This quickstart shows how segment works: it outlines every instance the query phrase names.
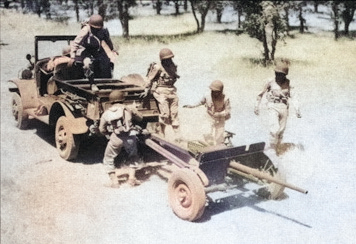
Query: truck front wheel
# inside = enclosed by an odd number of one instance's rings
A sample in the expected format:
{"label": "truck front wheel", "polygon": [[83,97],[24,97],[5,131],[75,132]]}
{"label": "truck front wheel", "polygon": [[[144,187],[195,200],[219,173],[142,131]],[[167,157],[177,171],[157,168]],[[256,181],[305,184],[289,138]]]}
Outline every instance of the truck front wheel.
{"label": "truck front wheel", "polygon": [[20,129],[26,129],[28,124],[28,116],[24,111],[21,97],[20,96],[18,93],[13,93],[12,100],[12,113],[14,117],[16,122],[16,126]]}
{"label": "truck front wheel", "polygon": [[197,174],[191,170],[184,168],[185,169],[180,169],[173,173],[168,182],[168,189],[169,199],[170,205],[176,215],[182,219],[192,221],[199,219],[202,215],[205,209],[206,197],[203,184]]}
{"label": "truck front wheel", "polygon": [[80,141],[79,135],[75,135],[71,133],[70,127],[70,123],[68,123],[68,119],[64,116],[61,116],[56,123],[55,136],[56,147],[59,152],[60,155],[63,159],[68,160],[74,159],[77,157],[79,149]]}

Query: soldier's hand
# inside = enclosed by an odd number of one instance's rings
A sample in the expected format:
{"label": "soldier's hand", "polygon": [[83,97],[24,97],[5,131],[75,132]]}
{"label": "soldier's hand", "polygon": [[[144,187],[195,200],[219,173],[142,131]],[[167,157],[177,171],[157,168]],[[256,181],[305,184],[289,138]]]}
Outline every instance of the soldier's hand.
{"label": "soldier's hand", "polygon": [[254,113],[257,115],[259,115],[259,108],[256,106],[254,109]]}
{"label": "soldier's hand", "polygon": [[140,98],[144,98],[147,97],[149,90],[145,89],[139,96]]}
{"label": "soldier's hand", "polygon": [[72,67],[75,61],[75,59],[71,58],[69,62],[67,63],[67,67]]}

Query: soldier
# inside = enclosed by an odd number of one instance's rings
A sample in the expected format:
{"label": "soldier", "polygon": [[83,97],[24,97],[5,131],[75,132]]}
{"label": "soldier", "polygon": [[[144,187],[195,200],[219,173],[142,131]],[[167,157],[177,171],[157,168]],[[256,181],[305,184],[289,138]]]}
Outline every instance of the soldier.
{"label": "soldier", "polygon": [[179,129],[178,108],[178,101],[177,90],[174,85],[178,78],[181,78],[177,73],[177,67],[172,60],[174,56],[173,52],[167,48],[163,48],[159,53],[160,63],[152,63],[149,69],[146,79],[147,84],[144,92],[141,97],[146,97],[150,90],[157,101],[158,101],[160,110],[159,121],[161,135],[164,137],[165,135],[165,130],[167,125],[171,125],[175,133],[176,140],[180,142],[181,138]]}
{"label": "soldier", "polygon": [[231,118],[231,109],[230,102],[223,92],[224,87],[223,82],[219,80],[214,80],[209,87],[211,91],[211,93],[205,96],[198,104],[194,105],[185,105],[182,107],[189,108],[193,108],[201,105],[205,105],[207,109],[207,112],[210,118],[211,128],[211,135],[213,139],[213,144],[215,145],[224,144],[225,121]]}
{"label": "soldier", "polygon": [[[114,163],[115,158],[120,152],[123,146],[128,155],[128,158],[137,163],[138,159],[137,139],[136,136],[138,133],[131,120],[142,121],[142,114],[138,112],[136,108],[123,105],[124,97],[124,92],[117,90],[113,90],[109,96],[109,100],[113,105],[105,111],[102,116],[100,121],[99,130],[100,132],[110,138],[104,154],[103,163],[111,180],[110,187],[118,187],[119,185]],[[139,183],[135,177],[135,170],[130,170],[128,180],[131,185]]]}
{"label": "soldier", "polygon": [[69,67],[68,68],[68,63],[72,62],[71,61],[70,54],[70,50],[71,50],[70,46],[69,46],[62,48],[62,56],[58,56],[51,58],[47,64],[47,67],[46,67],[48,71],[53,71],[53,75],[57,77],[58,78],[65,80],[74,79],[79,79],[83,78],[83,75],[82,70],[75,66]]}
{"label": "soldier", "polygon": [[254,111],[256,115],[259,115],[259,108],[262,97],[266,93],[269,123],[270,137],[270,142],[269,148],[275,150],[278,155],[278,149],[281,143],[286,126],[287,119],[288,115],[289,105],[290,101],[294,105],[297,117],[301,119],[301,114],[296,99],[293,99],[292,88],[290,85],[290,80],[286,78],[289,70],[289,61],[283,59],[277,62],[274,70],[275,72],[275,79],[267,82],[263,90],[258,94],[256,103]]}
{"label": "soldier", "polygon": [[91,87],[93,91],[97,91],[98,87],[94,83],[94,78],[112,78],[113,60],[112,55],[117,54],[114,50],[113,45],[109,33],[107,29],[103,27],[103,19],[99,14],[95,14],[90,17],[88,24],[84,24],[80,32],[71,44],[71,52],[70,56],[72,60],[71,59],[70,66],[74,63],[77,63],[83,65],[85,74],[91,82]]}

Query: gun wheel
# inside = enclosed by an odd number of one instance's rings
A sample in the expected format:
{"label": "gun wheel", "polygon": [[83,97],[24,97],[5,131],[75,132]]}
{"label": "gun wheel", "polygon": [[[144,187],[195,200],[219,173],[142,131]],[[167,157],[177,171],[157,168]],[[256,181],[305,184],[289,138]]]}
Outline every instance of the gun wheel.
{"label": "gun wheel", "polygon": [[14,117],[16,122],[16,126],[20,129],[26,129],[28,124],[28,116],[24,111],[21,97],[20,96],[18,93],[13,93],[12,100],[12,113]]}
{"label": "gun wheel", "polygon": [[192,171],[188,169],[184,168],[185,169],[180,169],[173,173],[168,182],[168,192],[170,205],[174,213],[179,217],[184,220],[193,221],[199,219],[202,215],[204,211],[205,207],[206,197],[203,184],[197,174]]}
{"label": "gun wheel", "polygon": [[63,159],[68,160],[74,159],[77,157],[79,148],[80,141],[78,137],[78,136],[72,134],[68,125],[67,120],[65,116],[61,116],[56,123],[55,136],[56,147],[59,152],[60,155]]}

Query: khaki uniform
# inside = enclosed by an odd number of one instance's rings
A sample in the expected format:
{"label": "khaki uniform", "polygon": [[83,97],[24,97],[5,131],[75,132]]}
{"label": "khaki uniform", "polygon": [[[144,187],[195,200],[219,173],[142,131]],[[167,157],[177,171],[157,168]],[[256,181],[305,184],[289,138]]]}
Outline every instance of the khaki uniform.
{"label": "khaki uniform", "polygon": [[[287,78],[283,84],[279,84],[274,80],[268,81],[265,86],[262,92],[260,92],[257,98],[256,107],[257,111],[261,100],[266,92],[266,98],[268,102],[267,106],[268,110],[268,114],[270,137],[270,147],[275,148],[281,143],[286,126],[289,111],[289,107],[291,100],[297,112],[297,116],[299,117],[299,107],[296,99],[292,96],[291,91],[290,82]],[[256,115],[259,113],[255,111]]]}
{"label": "khaki uniform", "polygon": [[200,103],[192,107],[203,105],[205,105],[206,106],[208,115],[209,115],[211,126],[211,134],[213,138],[214,142],[215,145],[222,144],[224,143],[225,121],[231,118],[231,108],[229,99],[223,94],[220,98],[214,99],[212,98],[211,94],[207,94],[200,102]]}
{"label": "khaki uniform", "polygon": [[132,121],[133,116],[139,120],[142,119],[142,115],[135,109],[129,108],[122,104],[117,104],[112,105],[108,110],[106,110],[103,114],[100,121],[99,129],[102,134],[106,135],[110,135],[110,139],[106,148],[104,155],[103,163],[106,168],[108,174],[109,174],[115,171],[114,161],[116,157],[121,151],[123,146],[128,155],[128,157],[134,160],[138,160],[137,138],[136,138],[137,132],[133,130],[133,126]]}
{"label": "khaki uniform", "polygon": [[147,76],[147,82],[146,89],[150,89],[153,95],[158,102],[160,111],[159,120],[160,124],[165,126],[170,124],[174,130],[178,130],[179,124],[180,126],[178,115],[178,101],[177,90],[174,85],[179,77],[175,71],[168,71],[160,64],[156,63],[149,72]]}

